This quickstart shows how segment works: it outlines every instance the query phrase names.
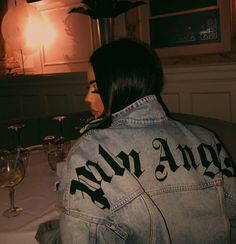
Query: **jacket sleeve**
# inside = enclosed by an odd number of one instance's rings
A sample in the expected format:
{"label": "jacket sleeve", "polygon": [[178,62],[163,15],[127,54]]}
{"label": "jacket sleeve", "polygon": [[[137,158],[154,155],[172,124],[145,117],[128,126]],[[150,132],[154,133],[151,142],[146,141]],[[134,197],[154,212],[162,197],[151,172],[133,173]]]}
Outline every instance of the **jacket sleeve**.
{"label": "jacket sleeve", "polygon": [[106,181],[109,181],[109,172],[105,171],[105,167],[101,167],[96,163],[99,158],[96,150],[97,144],[95,141],[85,143],[86,139],[85,137],[83,143],[79,143],[73,147],[63,168],[58,189],[59,203],[61,208],[60,223],[60,231],[62,243],[110,243],[112,239],[116,243],[125,243],[129,235],[126,226],[118,225],[112,218],[112,211],[108,208],[109,206],[106,195],[101,186],[101,178],[107,177]]}
{"label": "jacket sleeve", "polygon": [[231,156],[227,153],[227,150],[222,143],[217,140],[217,148],[221,165],[222,174],[224,183],[224,189],[225,199],[226,209],[230,223],[231,241],[231,243],[236,243],[236,162],[233,162],[233,160]]}
{"label": "jacket sleeve", "polygon": [[86,218],[86,216],[77,216],[63,214],[60,219],[60,227],[61,237],[62,243],[96,243],[100,244],[105,243],[110,243],[123,244],[127,242],[128,235],[124,227],[114,225],[104,220],[96,218],[90,219]]}
{"label": "jacket sleeve", "polygon": [[[159,243],[170,243],[169,238],[169,234],[162,216],[159,211],[149,198],[145,202],[142,197],[146,195],[140,184],[131,173],[130,173],[102,140],[102,144],[94,138],[91,140],[85,137],[82,143],[73,148],[70,153],[62,175],[62,179],[59,188],[59,194],[62,212],[60,219],[60,231],[63,244],[64,243],[127,243],[127,239],[135,238],[140,239],[146,238],[150,231],[148,227],[150,225],[149,214],[154,218],[150,213],[151,208],[155,214],[156,227],[154,233],[162,241]],[[145,223],[147,227],[144,229],[141,223]],[[141,215],[139,213],[145,210],[146,212]],[[147,209],[147,205],[152,207]],[[145,244],[145,240],[141,242]]]}

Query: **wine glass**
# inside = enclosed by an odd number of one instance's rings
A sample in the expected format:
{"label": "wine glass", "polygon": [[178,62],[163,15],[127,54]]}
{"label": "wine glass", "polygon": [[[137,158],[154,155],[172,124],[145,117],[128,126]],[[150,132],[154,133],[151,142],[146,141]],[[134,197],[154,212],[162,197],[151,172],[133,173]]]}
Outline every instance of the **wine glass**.
{"label": "wine glass", "polygon": [[28,163],[29,156],[29,152],[26,148],[22,147],[21,142],[21,130],[26,126],[23,124],[13,124],[8,127],[8,129],[13,131],[16,135],[17,139],[16,146],[16,148],[14,149],[18,155],[17,157],[21,158],[21,159],[23,162],[25,167],[27,167]]}
{"label": "wine glass", "polygon": [[53,117],[53,119],[59,122],[59,128],[60,138],[59,136],[60,139],[65,138],[64,135],[63,126],[63,122],[66,117],[67,116],[61,115]]}
{"label": "wine glass", "polygon": [[48,162],[50,167],[52,171],[56,171],[57,167],[57,164],[62,162],[65,161],[66,156],[65,151],[64,151],[62,142],[58,140],[54,140],[52,144],[50,146],[48,152]]}
{"label": "wine glass", "polygon": [[23,210],[23,208],[17,207],[15,205],[14,197],[15,189],[14,187],[22,181],[25,175],[25,169],[24,164],[18,153],[14,152],[14,153],[4,150],[0,150],[0,187],[8,188],[9,192],[10,204],[10,208],[6,210],[2,213],[2,215],[9,218],[14,217],[20,214]]}
{"label": "wine glass", "polygon": [[57,150],[62,151],[62,156],[64,159],[67,155],[69,151],[71,145],[69,140],[64,136],[63,126],[63,122],[65,118],[66,120],[66,116],[60,115],[59,116],[55,116],[53,119],[58,121],[59,123],[59,127],[60,135],[59,137],[54,139],[53,144],[56,145],[57,149]]}
{"label": "wine glass", "polygon": [[55,141],[55,136],[51,135],[48,135],[44,137],[43,140],[43,149],[46,154],[47,154],[52,146],[54,139]]}
{"label": "wine glass", "polygon": [[23,127],[24,129],[25,125],[23,124],[14,124],[12,125],[11,125],[7,128],[10,130],[11,130],[16,133],[17,141],[16,147],[21,148],[22,148],[21,143],[21,133],[20,133]]}
{"label": "wine glass", "polygon": [[[66,117],[67,116],[60,115],[58,116],[53,117],[53,119],[58,121],[59,123],[59,137],[56,137],[52,140],[50,140],[50,143],[48,149],[48,162],[50,167],[52,171],[55,171],[57,167],[57,163],[59,163],[65,161],[65,160],[70,148],[70,140],[69,140],[64,136],[63,127],[63,121]],[[48,138],[51,139],[53,138],[51,137]]]}

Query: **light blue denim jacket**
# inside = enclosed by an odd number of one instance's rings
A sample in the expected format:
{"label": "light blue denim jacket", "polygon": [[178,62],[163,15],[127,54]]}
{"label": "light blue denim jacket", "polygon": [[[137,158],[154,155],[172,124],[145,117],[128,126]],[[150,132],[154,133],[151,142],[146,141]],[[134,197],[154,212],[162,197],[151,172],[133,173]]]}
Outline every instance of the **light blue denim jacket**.
{"label": "light blue denim jacket", "polygon": [[62,209],[60,221],[60,228],[62,240],[64,244],[87,243],[134,243],[138,244],[155,243],[233,243],[232,235],[235,239],[236,216],[236,176],[232,161],[214,134],[207,130],[197,126],[186,125],[167,117],[161,106],[154,95],[150,95],[139,100],[113,115],[113,121],[110,127],[105,129],[90,129],[100,122],[95,120],[85,128],[89,130],[79,139],[69,154],[59,188],[59,197]]}

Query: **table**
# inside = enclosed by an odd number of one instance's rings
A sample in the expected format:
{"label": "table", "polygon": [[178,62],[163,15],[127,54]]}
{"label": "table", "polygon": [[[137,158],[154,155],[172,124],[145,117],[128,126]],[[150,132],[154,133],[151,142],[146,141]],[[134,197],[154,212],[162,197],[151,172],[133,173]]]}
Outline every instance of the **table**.
{"label": "table", "polygon": [[47,155],[41,150],[31,151],[28,165],[25,177],[21,183],[15,187],[15,205],[24,209],[22,213],[16,217],[10,218],[3,217],[1,213],[10,206],[8,191],[8,189],[0,188],[0,244],[34,244],[38,243],[34,238],[39,224],[48,220],[56,218],[59,214],[55,207],[57,202],[57,193],[55,190],[55,183],[58,179],[55,173],[50,170],[47,160]]}

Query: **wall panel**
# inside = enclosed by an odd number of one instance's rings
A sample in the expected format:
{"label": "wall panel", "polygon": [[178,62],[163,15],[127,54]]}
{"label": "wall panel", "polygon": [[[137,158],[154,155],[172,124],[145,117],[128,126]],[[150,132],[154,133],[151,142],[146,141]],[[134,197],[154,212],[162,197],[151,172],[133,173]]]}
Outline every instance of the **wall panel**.
{"label": "wall panel", "polygon": [[41,97],[37,95],[24,95],[22,98],[22,105],[23,113],[24,117],[36,117],[38,114],[43,113],[43,105],[41,101]]}
{"label": "wall panel", "polygon": [[[23,118],[28,118],[44,116],[56,115],[64,113],[83,111],[85,107],[82,103],[86,92],[87,82],[86,73],[65,73],[61,74],[41,75],[28,75],[26,76],[22,75],[16,76],[0,77],[0,104],[1,110],[0,117],[0,121],[5,120],[9,120]],[[77,99],[78,100],[74,101],[74,96],[76,95]],[[77,101],[81,101],[78,104]]]}
{"label": "wall panel", "polygon": [[[86,73],[62,73],[64,74],[37,75],[4,77],[0,78],[0,105],[1,107],[0,120],[44,116],[72,112],[84,111],[88,109],[88,105],[84,101],[84,97],[87,91],[87,82]],[[166,83],[163,92],[163,99],[171,112],[176,112],[199,115],[226,120],[227,121],[236,122],[236,66],[230,65],[223,68],[220,66],[208,66],[185,68],[180,69],[174,68],[165,68]]]}
{"label": "wall panel", "polygon": [[200,115],[207,117],[209,117],[221,119],[229,121],[231,121],[232,112],[231,109],[231,94],[229,93],[214,93],[208,92],[210,93],[192,93],[191,96],[191,100],[192,110],[193,114]]}
{"label": "wall panel", "polygon": [[176,93],[170,94],[172,93],[164,93],[162,97],[164,101],[165,101],[168,108],[171,108],[171,111],[174,112],[180,112],[180,94]]}
{"label": "wall panel", "polygon": [[221,119],[232,122],[236,122],[236,64],[230,64],[228,65],[215,65],[203,66],[172,68],[167,66],[164,70],[166,78],[166,84],[163,91],[163,96],[164,100],[169,106],[170,111],[176,112],[176,104],[173,103],[173,98],[165,95],[168,94],[178,94],[179,98],[179,112],[183,113],[199,115]]}
{"label": "wall panel", "polygon": [[58,114],[62,113],[66,113],[69,107],[68,99],[67,98],[66,94],[55,95],[51,94],[47,94],[46,96],[45,94],[46,107],[48,111],[46,111],[50,114],[54,113]]}
{"label": "wall panel", "polygon": [[19,101],[18,97],[10,95],[11,96],[4,96],[0,97],[0,105],[1,111],[0,116],[0,120],[3,120],[16,117],[19,117],[21,113],[20,112]]}

